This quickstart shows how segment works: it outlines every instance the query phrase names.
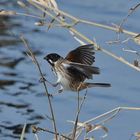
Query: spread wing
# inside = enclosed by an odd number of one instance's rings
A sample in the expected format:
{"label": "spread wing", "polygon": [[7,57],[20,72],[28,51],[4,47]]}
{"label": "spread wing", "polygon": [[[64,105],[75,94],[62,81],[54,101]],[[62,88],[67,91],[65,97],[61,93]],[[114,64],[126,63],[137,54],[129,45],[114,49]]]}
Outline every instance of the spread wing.
{"label": "spread wing", "polygon": [[67,59],[69,61],[79,63],[88,65],[92,65],[95,60],[94,53],[95,55],[93,44],[86,44],[88,45],[84,45],[77,48],[69,52],[67,56],[64,58]]}

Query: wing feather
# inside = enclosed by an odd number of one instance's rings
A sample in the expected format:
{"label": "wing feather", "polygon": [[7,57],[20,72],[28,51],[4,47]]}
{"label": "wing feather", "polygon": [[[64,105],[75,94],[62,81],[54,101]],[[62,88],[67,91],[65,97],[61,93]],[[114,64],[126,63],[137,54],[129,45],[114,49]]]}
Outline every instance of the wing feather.
{"label": "wing feather", "polygon": [[95,60],[94,53],[95,55],[93,44],[86,44],[88,45],[84,45],[77,48],[69,52],[67,56],[64,58],[67,59],[69,61],[79,63],[88,65],[92,65]]}
{"label": "wing feather", "polygon": [[100,69],[97,67],[92,66],[78,63],[72,62],[68,63],[70,64],[67,63],[66,65],[66,63],[62,65],[64,66],[66,71],[67,71],[68,75],[69,75],[74,78],[75,78],[76,81],[78,77],[80,80],[81,78],[80,82],[83,78],[84,81],[87,77],[87,79],[92,79],[92,75],[94,74],[98,74],[100,73]]}

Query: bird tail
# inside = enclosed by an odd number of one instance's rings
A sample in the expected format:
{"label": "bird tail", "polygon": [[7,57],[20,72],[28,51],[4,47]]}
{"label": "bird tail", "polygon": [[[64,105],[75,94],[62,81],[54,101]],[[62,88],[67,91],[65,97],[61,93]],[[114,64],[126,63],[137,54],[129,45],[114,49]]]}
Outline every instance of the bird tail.
{"label": "bird tail", "polygon": [[107,83],[81,83],[80,88],[79,86],[79,91],[87,88],[98,87],[111,87],[111,84]]}

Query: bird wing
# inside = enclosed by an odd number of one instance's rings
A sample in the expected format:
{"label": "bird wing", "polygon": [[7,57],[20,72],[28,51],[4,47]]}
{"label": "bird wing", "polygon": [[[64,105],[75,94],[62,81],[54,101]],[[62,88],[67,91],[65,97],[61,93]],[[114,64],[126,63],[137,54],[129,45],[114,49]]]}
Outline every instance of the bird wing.
{"label": "bird wing", "polygon": [[79,63],[88,65],[92,65],[95,60],[94,53],[95,55],[93,44],[86,44],[88,45],[84,45],[77,48],[69,52],[67,56],[64,58],[67,59],[69,61]]}
{"label": "bird wing", "polygon": [[92,74],[100,74],[100,69],[97,67],[92,66],[78,63],[72,62],[68,63],[63,63],[63,65],[65,69],[69,74],[70,75],[73,77],[73,75],[76,76],[80,76],[81,78],[81,76],[88,79],[92,79]]}
{"label": "bird wing", "polygon": [[97,67],[83,64],[72,62],[70,62],[69,65],[77,69],[82,72],[84,72],[82,73],[86,75],[86,78],[91,79],[92,79],[92,74],[100,74],[100,69]]}

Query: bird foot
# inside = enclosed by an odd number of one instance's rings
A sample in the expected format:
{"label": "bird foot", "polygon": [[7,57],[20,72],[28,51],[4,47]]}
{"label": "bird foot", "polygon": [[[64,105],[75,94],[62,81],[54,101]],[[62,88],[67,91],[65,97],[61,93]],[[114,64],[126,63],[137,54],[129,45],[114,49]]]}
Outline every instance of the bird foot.
{"label": "bird foot", "polygon": [[59,89],[58,92],[59,94],[63,92],[63,89]]}
{"label": "bird foot", "polygon": [[41,77],[39,80],[40,83],[47,81],[44,77]]}
{"label": "bird foot", "polygon": [[55,87],[60,83],[53,83],[52,86]]}
{"label": "bird foot", "polygon": [[62,94],[63,90],[63,88],[61,88],[54,94],[52,95],[58,95]]}

